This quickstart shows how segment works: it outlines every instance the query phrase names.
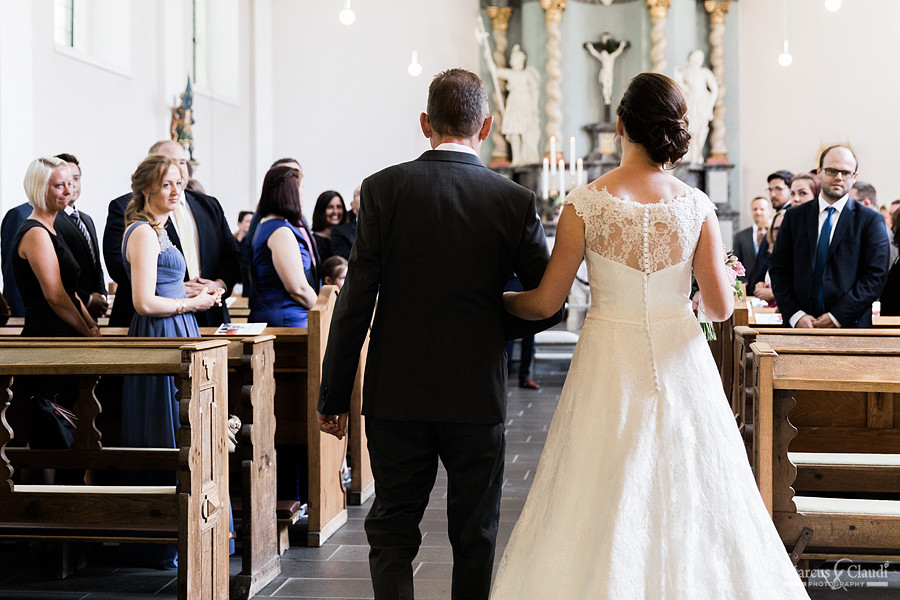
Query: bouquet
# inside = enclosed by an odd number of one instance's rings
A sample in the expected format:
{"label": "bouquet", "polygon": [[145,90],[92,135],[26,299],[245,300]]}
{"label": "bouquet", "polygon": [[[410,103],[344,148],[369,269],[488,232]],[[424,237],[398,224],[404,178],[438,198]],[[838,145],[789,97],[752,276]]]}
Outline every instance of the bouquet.
{"label": "bouquet", "polygon": [[[726,272],[737,299],[742,299],[744,295],[738,278],[746,273],[745,268],[732,251],[726,252],[725,261]],[[697,310],[697,317],[703,331],[708,341],[716,340],[716,336],[712,322],[706,317],[702,310],[702,305],[698,305]],[[695,279],[692,278],[691,298],[695,298],[699,291],[699,287]]]}

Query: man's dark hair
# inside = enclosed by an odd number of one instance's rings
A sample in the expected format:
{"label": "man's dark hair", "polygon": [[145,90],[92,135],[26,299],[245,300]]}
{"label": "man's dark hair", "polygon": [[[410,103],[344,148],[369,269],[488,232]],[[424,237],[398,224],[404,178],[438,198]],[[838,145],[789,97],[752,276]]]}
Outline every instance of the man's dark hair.
{"label": "man's dark hair", "polygon": [[299,188],[300,174],[295,168],[286,166],[277,166],[267,172],[264,179],[261,195],[257,209],[257,213],[262,217],[273,215],[280,216],[297,227],[301,224],[301,210]]}
{"label": "man's dark hair", "polygon": [[872,184],[865,182],[857,181],[851,188],[856,190],[860,200],[865,199],[869,200],[872,206],[877,207],[877,195],[876,190]]}
{"label": "man's dark hair", "polygon": [[489,114],[487,94],[484,84],[476,74],[463,69],[456,68],[439,73],[432,81],[429,87],[427,106],[427,113],[429,122],[434,131],[439,134],[463,138],[470,138],[477,134]]}
{"label": "man's dark hair", "polygon": [[72,163],[79,167],[80,171],[80,164],[77,158],[73,155],[66,153],[62,153],[55,155],[57,159],[58,158],[65,161],[65,162]]}
{"label": "man's dark hair", "polygon": [[827,154],[831,151],[837,148],[844,148],[850,152],[853,157],[856,164],[854,171],[858,170],[858,159],[854,152],[849,147],[842,145],[832,145],[825,149],[820,156],[819,163],[819,169],[823,168],[824,160]]}
{"label": "man's dark hair", "polygon": [[793,177],[792,173],[786,170],[780,170],[770,174],[767,178],[767,183],[771,183],[771,181],[775,179],[779,179],[783,180],[787,187],[790,188],[793,181]]}
{"label": "man's dark hair", "polygon": [[240,211],[238,216],[237,223],[240,224],[243,220],[245,216],[249,215],[253,215],[254,213],[253,211],[249,211],[243,210],[245,211]]}

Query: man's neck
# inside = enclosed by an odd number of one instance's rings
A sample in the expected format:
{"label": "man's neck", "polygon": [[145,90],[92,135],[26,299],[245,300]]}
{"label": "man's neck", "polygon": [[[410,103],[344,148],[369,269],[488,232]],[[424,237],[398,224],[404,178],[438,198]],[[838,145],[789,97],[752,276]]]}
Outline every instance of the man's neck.
{"label": "man's neck", "polygon": [[430,143],[433,150],[440,145],[446,143],[450,143],[470,147],[477,153],[479,152],[482,142],[475,136],[468,138],[455,137],[451,136],[446,136],[435,133],[430,137]]}

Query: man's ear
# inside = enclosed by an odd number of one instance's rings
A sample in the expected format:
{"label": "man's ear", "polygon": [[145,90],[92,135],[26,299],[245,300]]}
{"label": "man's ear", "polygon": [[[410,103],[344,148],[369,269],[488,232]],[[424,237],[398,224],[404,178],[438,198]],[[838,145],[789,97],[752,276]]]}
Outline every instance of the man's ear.
{"label": "man's ear", "polygon": [[431,139],[433,132],[427,113],[420,113],[420,123],[421,129],[423,133],[426,138]]}
{"label": "man's ear", "polygon": [[493,115],[489,115],[484,121],[481,129],[478,134],[478,139],[483,142],[489,135],[492,127],[493,119]]}

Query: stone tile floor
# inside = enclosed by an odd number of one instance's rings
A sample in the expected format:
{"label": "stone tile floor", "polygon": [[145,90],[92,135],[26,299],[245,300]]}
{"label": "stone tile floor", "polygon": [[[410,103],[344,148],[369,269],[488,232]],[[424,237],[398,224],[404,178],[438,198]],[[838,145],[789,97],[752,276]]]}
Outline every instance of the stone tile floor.
{"label": "stone tile floor", "polygon": [[[125,567],[117,563],[115,547],[106,546],[95,549],[88,568],[65,580],[55,580],[48,575],[48,560],[31,558],[21,545],[0,542],[0,600],[36,599],[49,600],[107,599],[114,600],[158,599],[175,600],[175,573]],[[368,599],[373,597],[369,577],[363,520],[369,507],[368,503],[360,507],[349,507],[349,521],[320,548],[293,547],[282,556],[282,574],[257,596],[287,599]],[[536,378],[544,387],[539,391],[510,388],[507,430],[507,459],[497,554],[499,560],[528,492],[564,378],[564,373],[552,370],[553,364],[539,368]],[[448,599],[450,594],[451,555],[444,512],[446,505],[446,478],[441,470],[422,524],[423,544],[414,564],[416,595],[419,600]],[[848,587],[840,584],[865,584],[855,567],[838,573],[838,584],[831,590],[826,585],[836,580],[834,570],[814,573],[810,594],[811,600],[875,600],[900,599],[900,565],[892,565],[884,575],[872,579],[888,588]],[[232,574],[240,571],[240,558],[231,558]],[[305,532],[300,527],[294,533],[298,543],[305,538]],[[877,569],[878,565],[864,565],[869,569]]]}

